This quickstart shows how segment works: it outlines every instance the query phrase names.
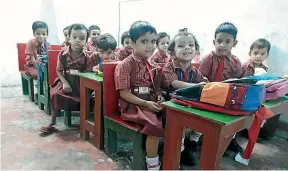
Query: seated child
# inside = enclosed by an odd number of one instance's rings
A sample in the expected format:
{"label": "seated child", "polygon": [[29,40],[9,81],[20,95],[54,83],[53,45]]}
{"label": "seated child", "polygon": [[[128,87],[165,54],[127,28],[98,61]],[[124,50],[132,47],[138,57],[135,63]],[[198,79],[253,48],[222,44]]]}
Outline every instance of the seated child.
{"label": "seated child", "polygon": [[85,48],[86,48],[87,51],[97,51],[96,41],[97,39],[101,34],[101,32],[100,27],[99,27],[95,25],[91,25],[89,28],[89,37],[90,39],[87,44]]}
{"label": "seated child", "polygon": [[157,63],[165,63],[169,62],[171,57],[170,56],[168,53],[168,47],[170,39],[170,37],[167,33],[163,32],[161,32],[157,34],[156,44],[157,46],[157,52],[155,53],[151,56],[151,60],[152,60]]}
{"label": "seated child", "polygon": [[26,63],[24,66],[26,73],[34,79],[34,93],[36,96],[37,92],[37,84],[38,86],[37,77],[37,60],[38,56],[43,55],[44,51],[46,54],[46,50],[51,49],[51,48],[50,44],[46,42],[46,41],[48,34],[48,27],[46,23],[41,21],[36,21],[32,24],[33,36],[34,34],[34,39],[29,40],[27,43],[25,51],[26,59]]}
{"label": "seated child", "polygon": [[138,124],[142,127],[141,132],[142,133],[147,135],[146,144],[146,154],[147,152],[146,161],[148,170],[159,170],[161,163],[160,165],[158,154],[159,137],[164,135],[164,130],[162,127],[162,119],[157,115],[163,107],[158,103],[164,100],[161,95],[160,88],[161,79],[159,78],[161,75],[160,68],[157,64],[150,60],[147,60],[154,52],[156,45],[156,29],[147,22],[143,21],[136,21],[131,26],[129,31],[130,37],[130,42],[134,50],[132,54],[116,66],[114,78],[115,80],[115,86],[120,94],[119,105],[122,118],[127,121],[131,121]]}
{"label": "seated child", "polygon": [[[170,44],[168,49],[172,57],[172,61],[166,64],[163,69],[163,73],[165,86],[170,86],[174,89],[184,88],[189,87],[195,84],[195,83],[208,82],[207,78],[203,77],[200,71],[197,70],[191,63],[196,53],[199,48],[198,42],[194,35],[186,31],[181,31],[174,37]],[[181,142],[186,146],[181,148],[185,150],[181,153],[181,163],[188,165],[194,165],[195,163],[193,156],[193,147],[196,147],[196,143],[198,142],[201,133],[193,131],[187,131],[187,137],[184,142],[184,137]]]}
{"label": "seated child", "polygon": [[103,61],[108,60],[116,60],[116,58],[114,54],[114,52],[117,46],[117,43],[115,39],[112,35],[107,33],[99,36],[96,41],[97,51],[98,51],[95,56],[96,58],[96,66],[93,67],[93,70],[96,74],[98,71],[103,72],[103,68],[101,67],[100,67]]}
{"label": "seated child", "polygon": [[70,38],[68,33],[69,29],[70,26],[66,26],[63,30],[63,35],[64,33],[65,40],[62,44],[61,46],[62,48],[60,49],[63,49],[70,44],[69,43]]}
{"label": "seated child", "polygon": [[130,44],[129,39],[130,41],[129,32],[127,31],[123,33],[121,37],[121,42],[122,46],[115,54],[116,58],[121,61],[128,57],[132,52],[133,50],[132,46]]}
{"label": "seated child", "polygon": [[[233,78],[241,78],[242,74],[241,63],[239,59],[231,53],[232,48],[236,46],[237,42],[236,38],[238,31],[236,27],[232,23],[226,22],[219,25],[216,29],[214,36],[215,36],[215,40],[212,41],[215,46],[215,51],[212,51],[211,53],[204,57],[200,64],[199,69],[203,76],[207,77],[210,82],[218,82]],[[237,142],[235,138],[236,133],[232,140],[227,149],[227,150],[232,151],[237,153],[244,150]]]}
{"label": "seated child", "polygon": [[250,56],[250,60],[246,62],[242,65],[243,77],[247,76],[256,75],[267,73],[267,69],[268,69],[263,63],[264,60],[266,60],[269,54],[270,48],[271,47],[270,42],[265,39],[259,39],[255,41],[251,44],[249,55]]}
{"label": "seated child", "polygon": [[56,114],[61,110],[74,111],[78,111],[80,108],[80,79],[77,75],[78,72],[83,72],[92,71],[93,66],[95,66],[95,58],[91,57],[93,52],[87,52],[83,48],[87,42],[89,34],[87,28],[82,24],[72,24],[69,29],[70,45],[59,53],[57,66],[56,71],[58,77],[53,84],[50,89],[50,98],[51,108],[51,115],[52,119],[49,125],[41,128],[41,132],[49,134],[57,130],[53,127],[56,123]]}

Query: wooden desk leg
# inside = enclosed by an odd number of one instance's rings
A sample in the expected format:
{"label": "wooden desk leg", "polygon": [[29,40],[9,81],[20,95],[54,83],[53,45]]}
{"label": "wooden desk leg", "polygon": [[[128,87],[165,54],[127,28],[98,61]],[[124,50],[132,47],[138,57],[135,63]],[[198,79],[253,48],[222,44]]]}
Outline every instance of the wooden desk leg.
{"label": "wooden desk leg", "polygon": [[97,83],[97,89],[95,89],[95,99],[94,118],[94,123],[95,123],[94,127],[94,131],[96,135],[95,142],[96,147],[101,150],[102,149],[104,149],[104,137],[103,124],[102,109],[102,92],[101,83]]}
{"label": "wooden desk leg", "polygon": [[80,135],[85,137],[83,138],[86,140],[90,139],[89,138],[89,133],[85,128],[85,124],[90,107],[89,109],[89,91],[85,86],[85,82],[86,82],[85,78],[80,78],[80,102],[81,100],[80,107]]}
{"label": "wooden desk leg", "polygon": [[201,155],[200,169],[203,170],[218,170],[219,168],[220,162],[223,154],[231,140],[233,136],[233,135],[226,137],[225,138],[223,134],[221,134],[221,128],[215,128],[211,127],[209,133],[203,134],[203,141]]}
{"label": "wooden desk leg", "polygon": [[166,118],[165,137],[164,155],[163,160],[163,170],[177,170],[179,169],[180,161],[181,145],[181,141],[183,134],[183,127],[181,127],[178,123],[179,119],[174,120],[176,119],[174,118],[180,117],[173,114],[173,111],[172,111],[168,109],[166,111]]}

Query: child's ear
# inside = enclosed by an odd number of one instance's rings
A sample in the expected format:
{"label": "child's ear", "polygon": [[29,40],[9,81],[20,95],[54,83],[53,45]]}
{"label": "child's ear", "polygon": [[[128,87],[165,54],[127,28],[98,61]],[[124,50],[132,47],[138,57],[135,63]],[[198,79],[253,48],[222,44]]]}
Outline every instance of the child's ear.
{"label": "child's ear", "polygon": [[213,40],[213,44],[215,47],[215,40]]}
{"label": "child's ear", "polygon": [[238,41],[236,40],[235,39],[233,46],[234,47],[237,45]]}

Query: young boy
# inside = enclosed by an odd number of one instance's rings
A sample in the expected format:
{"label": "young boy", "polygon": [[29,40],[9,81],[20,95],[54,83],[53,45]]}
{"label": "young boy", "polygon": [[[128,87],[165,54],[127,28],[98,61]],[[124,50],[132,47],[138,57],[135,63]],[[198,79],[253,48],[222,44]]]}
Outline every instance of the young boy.
{"label": "young boy", "polygon": [[129,39],[130,41],[129,32],[127,31],[123,33],[121,37],[121,42],[122,46],[115,54],[115,55],[117,58],[117,59],[121,61],[128,57],[132,52],[133,50],[132,46],[130,44]]}
{"label": "young boy", "polygon": [[101,34],[101,32],[100,27],[99,27],[95,25],[91,25],[89,28],[89,36],[90,40],[88,42],[86,46],[86,50],[89,51],[97,51],[96,41],[97,39]]}
{"label": "young boy", "polygon": [[99,67],[99,65],[101,65],[104,60],[116,60],[116,57],[114,56],[114,52],[117,46],[117,43],[115,39],[112,35],[107,33],[99,36],[96,41],[97,51],[98,51],[96,55],[96,66],[93,67],[93,71],[97,73],[99,71],[103,72],[102,67]]}
{"label": "young boy", "polygon": [[147,22],[143,21],[137,21],[132,24],[129,31],[130,37],[130,43],[134,49],[132,54],[116,66],[114,78],[115,80],[115,86],[120,94],[119,105],[122,118],[127,121],[131,121],[140,125],[141,125],[141,133],[146,134],[147,135],[146,144],[146,162],[148,170],[159,170],[161,163],[160,165],[158,154],[159,137],[164,135],[164,130],[162,127],[162,121],[158,114],[162,108],[159,103],[165,99],[161,96],[160,87],[161,79],[159,78],[161,73],[160,72],[161,68],[155,63],[153,61],[147,60],[153,53],[156,47],[156,29]]}
{"label": "young boy", "polygon": [[[193,67],[191,62],[195,56],[197,51],[199,48],[198,42],[194,35],[186,31],[180,31],[174,38],[168,49],[172,56],[172,61],[166,64],[163,69],[164,83],[165,86],[169,86],[175,89],[184,88],[189,87],[195,84],[195,83],[208,82],[207,78],[204,78],[200,71]],[[188,130],[186,134],[186,139],[182,138],[182,143],[184,143],[183,150],[181,154],[181,163],[191,166],[195,164],[193,153],[196,149],[195,148],[199,139],[202,134],[198,132]]]}
{"label": "young boy", "polygon": [[270,48],[271,47],[270,42],[265,39],[259,39],[255,41],[251,45],[249,53],[250,59],[249,61],[248,61],[242,65],[243,77],[248,76],[255,75],[263,73],[267,73],[267,69],[268,69],[263,63],[264,60],[266,60],[269,54]]}
{"label": "young boy", "polygon": [[[241,78],[242,76],[241,62],[237,57],[231,54],[232,48],[236,46],[237,42],[236,38],[238,31],[236,27],[231,23],[227,22],[220,24],[217,28],[215,32],[215,40],[212,41],[215,46],[215,51],[212,51],[209,55],[205,56],[201,62],[199,70],[204,75],[202,76],[207,77],[210,82],[218,82],[232,78]],[[232,151],[237,153],[243,150],[241,146],[236,142],[235,135],[232,140],[227,149],[227,150]]]}
{"label": "young boy", "polygon": [[69,42],[70,38],[68,33],[69,29],[70,26],[66,26],[63,30],[63,35],[64,33],[65,40],[62,44],[62,46],[61,44],[62,49],[69,45]]}
{"label": "young boy", "polygon": [[155,53],[151,56],[151,60],[152,60],[157,63],[167,63],[169,62],[171,58],[169,54],[168,53],[168,47],[170,39],[170,37],[167,33],[163,32],[159,32],[161,33],[158,33],[156,41],[157,48],[157,52]]}

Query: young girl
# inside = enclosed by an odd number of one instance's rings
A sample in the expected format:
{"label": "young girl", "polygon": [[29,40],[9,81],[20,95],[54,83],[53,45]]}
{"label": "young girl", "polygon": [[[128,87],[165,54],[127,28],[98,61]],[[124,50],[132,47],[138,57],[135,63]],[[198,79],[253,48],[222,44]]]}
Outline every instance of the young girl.
{"label": "young girl", "polygon": [[69,29],[70,26],[68,26],[63,29],[63,33],[65,38],[65,40],[62,44],[61,47],[62,45],[62,49],[63,49],[70,44],[69,43],[70,38],[68,33]]}
{"label": "young girl", "polygon": [[90,39],[87,44],[85,48],[87,49],[85,50],[92,51],[97,51],[96,41],[97,39],[101,34],[101,32],[100,27],[99,27],[95,25],[91,25],[89,28],[89,37]]}
{"label": "young girl", "polygon": [[121,110],[121,117],[125,120],[134,122],[138,124],[142,127],[141,132],[142,133],[147,135],[146,144],[146,151],[147,155],[146,160],[148,170],[159,170],[160,164],[158,154],[159,136],[164,136],[164,131],[162,127],[162,121],[157,114],[162,108],[158,102],[164,100],[159,89],[161,81],[159,78],[161,69],[157,64],[150,60],[147,60],[153,53],[156,47],[156,29],[147,22],[143,21],[137,21],[131,25],[129,32],[130,36],[130,42],[134,50],[132,54],[116,66],[114,78],[115,80],[115,88],[120,92],[119,106]]}
{"label": "young girl", "polygon": [[157,63],[165,63],[169,62],[170,58],[171,58],[169,54],[168,53],[168,47],[170,39],[170,37],[167,33],[163,32],[162,32],[158,34],[157,35],[156,43],[157,47],[157,52],[155,53],[151,56],[151,60],[152,60]]}
{"label": "young girl", "polygon": [[123,33],[121,37],[121,40],[122,48],[118,50],[115,54],[115,55],[117,58],[117,59],[121,61],[128,57],[132,52],[133,50],[132,46],[130,44],[129,40],[130,40],[129,36],[129,32],[127,31]]}
{"label": "young girl", "polygon": [[49,43],[46,42],[46,41],[48,34],[48,27],[46,23],[41,21],[36,21],[32,24],[33,36],[34,34],[34,39],[28,41],[27,43],[25,52],[26,56],[26,63],[24,67],[26,71],[27,75],[33,77],[34,81],[34,94],[37,94],[37,84],[38,86],[37,79],[37,60],[38,56],[43,54],[43,52],[51,48]]}
{"label": "young girl", "polygon": [[79,76],[75,75],[79,72],[92,71],[93,66],[95,66],[95,58],[89,57],[93,55],[93,54],[86,51],[83,48],[87,42],[88,38],[88,29],[82,24],[73,24],[69,29],[70,45],[59,53],[57,66],[56,70],[58,77],[55,81],[50,90],[51,101],[51,114],[52,120],[50,124],[46,127],[42,127],[41,131],[45,133],[51,133],[57,129],[52,126],[56,124],[56,115],[61,109],[71,111],[78,111],[80,107],[80,81]]}
{"label": "young girl", "polygon": [[[176,89],[190,87],[196,83],[208,82],[207,78],[204,77],[191,63],[196,53],[199,48],[198,42],[194,35],[186,31],[180,31],[174,38],[171,42],[168,49],[172,57],[172,61],[166,64],[163,69],[163,73],[165,86],[169,86],[173,89]],[[193,156],[193,146],[194,150],[200,137],[202,133],[196,132],[186,131],[187,139],[186,137],[185,142],[183,137],[182,142],[186,146],[181,148],[185,150],[183,150],[181,156],[181,163],[188,165],[194,165],[195,163]]]}

